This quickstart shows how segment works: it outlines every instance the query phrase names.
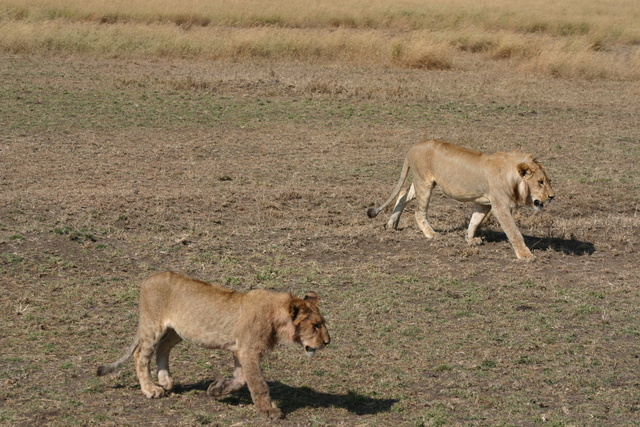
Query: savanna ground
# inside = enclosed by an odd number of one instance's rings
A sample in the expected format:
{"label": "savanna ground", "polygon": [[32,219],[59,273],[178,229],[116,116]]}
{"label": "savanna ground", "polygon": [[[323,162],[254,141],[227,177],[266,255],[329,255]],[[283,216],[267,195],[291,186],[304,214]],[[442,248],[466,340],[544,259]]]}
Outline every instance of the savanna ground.
{"label": "savanna ground", "polygon": [[[273,398],[287,416],[282,425],[638,425],[640,406],[639,228],[640,86],[633,74],[551,73],[523,65],[521,57],[492,58],[463,49],[447,54],[451,67],[419,67],[315,57],[252,55],[223,58],[107,54],[53,49],[28,51],[5,50],[0,55],[0,301],[2,316],[0,364],[0,423],[6,425],[261,425],[246,391],[216,401],[205,394],[211,379],[232,373],[231,355],[182,344],[171,355],[177,387],[166,399],[148,400],[141,393],[130,361],[115,375],[97,379],[94,368],[119,357],[135,333],[138,284],[152,273],[169,269],[244,291],[255,288],[318,293],[334,341],[314,359],[307,359],[300,348],[280,346],[262,362]],[[368,220],[365,210],[386,200],[399,175],[404,154],[411,144],[433,136],[483,151],[521,149],[535,154],[545,165],[558,197],[542,214],[523,207],[515,216],[537,261],[519,262],[497,223],[491,219],[480,229],[486,244],[469,248],[463,238],[471,207],[435,194],[428,215],[440,238],[430,242],[417,232],[410,205],[397,232],[383,229],[389,212]],[[637,50],[636,44],[609,50]]]}

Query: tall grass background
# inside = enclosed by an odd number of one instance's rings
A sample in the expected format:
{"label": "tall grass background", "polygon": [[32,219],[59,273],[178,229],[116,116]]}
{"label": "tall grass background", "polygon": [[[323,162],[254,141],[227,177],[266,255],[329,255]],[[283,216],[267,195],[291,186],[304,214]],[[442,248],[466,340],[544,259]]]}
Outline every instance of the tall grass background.
{"label": "tall grass background", "polygon": [[516,70],[566,77],[640,80],[640,2],[633,0],[539,0],[534,2],[517,0],[490,0],[479,2],[468,0],[388,0],[384,1],[368,0],[198,0],[187,2],[172,0],[28,0],[0,0],[0,50],[15,53],[36,53],[75,54],[114,57],[178,57],[229,60],[252,57],[311,61],[342,61],[359,64],[447,70],[464,67],[460,57],[466,55],[488,61],[513,61]]}

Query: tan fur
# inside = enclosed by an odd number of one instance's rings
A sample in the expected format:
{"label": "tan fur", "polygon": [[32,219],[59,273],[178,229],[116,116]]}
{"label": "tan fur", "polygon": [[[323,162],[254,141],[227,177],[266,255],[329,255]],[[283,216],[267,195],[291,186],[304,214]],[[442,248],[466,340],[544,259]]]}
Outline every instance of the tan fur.
{"label": "tan fur", "polygon": [[[366,212],[372,219],[398,196],[393,212],[388,222],[388,228],[397,228],[402,211],[407,203],[417,197],[418,205],[415,215],[418,226],[427,238],[434,238],[436,234],[426,219],[427,210],[433,189],[437,184],[447,196],[459,201],[475,203],[467,234],[468,244],[480,244],[480,238],[475,237],[475,231],[491,210],[505,232],[519,259],[531,259],[535,258],[527,246],[511,214],[513,208],[519,205],[533,206],[537,210],[542,210],[545,203],[552,200],[555,195],[543,166],[529,154],[518,151],[487,154],[474,151],[442,141],[429,140],[414,145],[409,151],[405,160],[401,176],[391,197],[379,208],[371,208]],[[408,189],[401,191],[410,169],[412,171],[413,183]]]}
{"label": "tan fur", "polygon": [[[330,338],[323,318],[318,309],[318,296],[310,291],[304,299],[294,297],[287,293],[278,293],[265,290],[253,290],[245,294],[170,272],[165,272],[152,276],[141,284],[138,332],[133,344],[124,356],[114,363],[99,367],[96,374],[104,375],[112,372],[133,355],[142,392],[149,398],[158,398],[174,386],[169,369],[169,354],[172,348],[184,339],[210,349],[226,349],[233,352],[235,367],[234,377],[215,381],[208,387],[208,394],[216,397],[228,394],[241,388],[247,383],[254,403],[259,412],[273,418],[282,416],[281,411],[273,405],[259,365],[261,358],[279,342],[301,344],[309,357],[330,343]],[[155,352],[159,387],[154,385],[150,373],[150,361]]]}

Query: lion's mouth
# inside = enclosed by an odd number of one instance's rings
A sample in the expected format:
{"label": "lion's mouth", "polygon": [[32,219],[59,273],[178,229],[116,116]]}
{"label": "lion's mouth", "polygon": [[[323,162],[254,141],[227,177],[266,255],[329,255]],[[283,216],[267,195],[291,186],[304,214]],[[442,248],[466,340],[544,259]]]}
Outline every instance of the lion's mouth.
{"label": "lion's mouth", "polygon": [[540,211],[542,211],[544,207],[544,203],[537,199],[533,201],[533,203],[535,210]]}
{"label": "lion's mouth", "polygon": [[315,355],[317,350],[316,348],[306,345],[305,344],[304,348],[306,355],[310,357]]}

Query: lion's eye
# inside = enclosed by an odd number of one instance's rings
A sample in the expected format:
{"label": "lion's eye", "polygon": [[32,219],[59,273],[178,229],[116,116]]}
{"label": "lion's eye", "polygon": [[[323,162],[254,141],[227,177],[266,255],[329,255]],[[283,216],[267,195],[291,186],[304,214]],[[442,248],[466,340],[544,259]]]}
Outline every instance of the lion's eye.
{"label": "lion's eye", "polygon": [[544,180],[540,180],[539,182],[538,180],[539,185],[542,185],[540,186],[544,185]]}

